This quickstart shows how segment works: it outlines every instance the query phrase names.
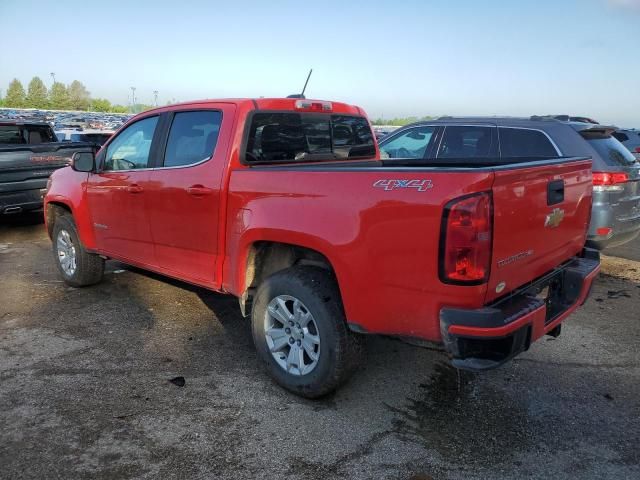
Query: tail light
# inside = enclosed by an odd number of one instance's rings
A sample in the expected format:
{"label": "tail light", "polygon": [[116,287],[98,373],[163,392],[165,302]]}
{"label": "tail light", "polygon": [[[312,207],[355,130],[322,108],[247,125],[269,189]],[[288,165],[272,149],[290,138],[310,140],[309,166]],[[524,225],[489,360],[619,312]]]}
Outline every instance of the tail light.
{"label": "tail light", "polygon": [[635,153],[640,153],[640,147],[636,147],[635,149]]}
{"label": "tail light", "polygon": [[486,192],[469,196],[461,197],[450,202],[445,206],[442,224],[441,236],[439,273],[441,281],[452,284],[477,285],[488,281],[490,270],[492,239],[492,199],[491,194]]}
{"label": "tail light", "polygon": [[621,191],[624,189],[624,185],[629,179],[627,173],[621,172],[593,172],[593,181],[594,191],[599,192],[604,192]]}

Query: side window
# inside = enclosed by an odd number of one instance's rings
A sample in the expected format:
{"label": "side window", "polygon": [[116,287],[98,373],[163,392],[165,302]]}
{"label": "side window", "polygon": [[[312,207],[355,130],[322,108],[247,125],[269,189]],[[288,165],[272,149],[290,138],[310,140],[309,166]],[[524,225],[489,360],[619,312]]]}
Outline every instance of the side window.
{"label": "side window", "polygon": [[136,169],[147,168],[149,161],[149,154],[153,137],[158,120],[156,116],[143,119],[134,123],[121,132],[108,146],[103,167],[103,171],[133,170]]}
{"label": "side window", "polygon": [[397,135],[380,145],[381,158],[424,158],[428,147],[433,136],[436,130],[435,126],[424,126],[409,129]]}
{"label": "side window", "polygon": [[491,152],[492,138],[493,127],[477,126],[447,126],[437,155],[438,158],[482,158],[489,157]]}
{"label": "side window", "polygon": [[612,135],[614,137],[621,142],[624,142],[629,140],[629,138],[625,133],[621,132],[613,132]]}
{"label": "side window", "polygon": [[540,157],[553,158],[558,156],[558,153],[549,139],[543,132],[535,130],[523,129],[500,127],[499,129],[501,156],[505,158],[516,157]]}
{"label": "side window", "polygon": [[220,111],[191,111],[189,112],[179,112],[174,115],[167,142],[164,160],[164,167],[192,165],[209,158],[213,155],[219,134],[222,116]]}

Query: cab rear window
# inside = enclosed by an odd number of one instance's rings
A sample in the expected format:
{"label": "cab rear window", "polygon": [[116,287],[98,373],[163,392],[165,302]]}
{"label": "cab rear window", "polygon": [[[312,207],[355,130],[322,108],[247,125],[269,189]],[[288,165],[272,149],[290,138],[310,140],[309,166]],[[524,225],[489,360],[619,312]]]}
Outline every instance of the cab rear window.
{"label": "cab rear window", "polygon": [[253,115],[249,126],[245,157],[246,163],[270,163],[315,161],[373,157],[375,153],[374,138],[368,122],[364,117],[345,115],[336,115],[313,113],[275,112],[258,112]]}
{"label": "cab rear window", "polygon": [[53,132],[49,127],[37,125],[22,126],[14,125],[0,125],[0,144],[38,144],[56,142],[57,140]]}

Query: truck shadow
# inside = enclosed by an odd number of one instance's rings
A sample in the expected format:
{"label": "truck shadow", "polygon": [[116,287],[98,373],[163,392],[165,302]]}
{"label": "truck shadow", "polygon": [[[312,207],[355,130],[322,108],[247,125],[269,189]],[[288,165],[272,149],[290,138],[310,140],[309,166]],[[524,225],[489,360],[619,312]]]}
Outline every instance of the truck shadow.
{"label": "truck shadow", "polygon": [[43,224],[44,220],[43,212],[39,209],[38,211],[15,214],[10,214],[0,215],[0,227],[25,227]]}

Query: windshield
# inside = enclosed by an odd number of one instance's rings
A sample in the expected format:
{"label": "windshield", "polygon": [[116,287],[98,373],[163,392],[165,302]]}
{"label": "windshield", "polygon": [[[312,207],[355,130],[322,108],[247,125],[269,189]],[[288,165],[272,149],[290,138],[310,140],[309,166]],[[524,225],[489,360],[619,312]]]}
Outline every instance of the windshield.
{"label": "windshield", "polygon": [[633,165],[636,161],[634,156],[626,147],[613,137],[606,138],[588,139],[589,144],[595,149],[608,166],[628,166]]}

